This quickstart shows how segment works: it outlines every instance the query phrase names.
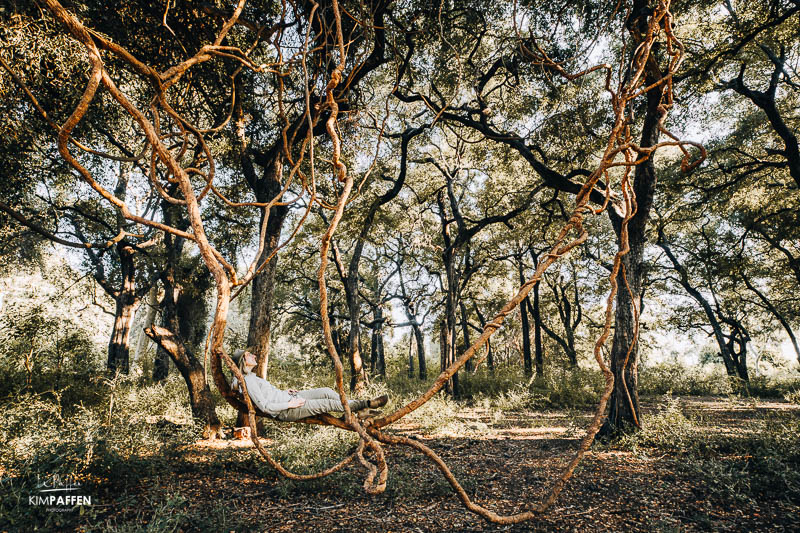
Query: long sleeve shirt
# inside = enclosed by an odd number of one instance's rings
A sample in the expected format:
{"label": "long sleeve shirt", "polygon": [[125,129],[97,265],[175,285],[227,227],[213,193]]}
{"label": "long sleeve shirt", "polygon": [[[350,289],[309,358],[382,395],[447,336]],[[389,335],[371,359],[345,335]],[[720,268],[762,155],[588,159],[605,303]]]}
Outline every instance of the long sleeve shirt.
{"label": "long sleeve shirt", "polygon": [[[258,409],[268,415],[275,417],[282,411],[289,409],[289,401],[293,398],[287,391],[276,388],[270,383],[252,372],[244,373],[244,378],[251,400]],[[236,380],[233,381],[232,388],[237,385]]]}

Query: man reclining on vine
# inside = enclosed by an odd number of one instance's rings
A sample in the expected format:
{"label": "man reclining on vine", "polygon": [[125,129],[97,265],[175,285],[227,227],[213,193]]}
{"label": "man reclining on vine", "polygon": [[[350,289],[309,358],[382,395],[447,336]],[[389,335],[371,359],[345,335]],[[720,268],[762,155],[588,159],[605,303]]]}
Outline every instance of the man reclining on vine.
{"label": "man reclining on vine", "polygon": [[[325,413],[344,411],[338,392],[328,387],[303,390],[296,390],[292,389],[284,390],[278,389],[266,380],[255,374],[252,370],[257,364],[256,356],[248,349],[244,350],[239,349],[235,352],[232,357],[242,371],[249,395],[254,405],[265,414],[283,421],[294,421]],[[383,395],[370,400],[349,400],[349,407],[354,413],[368,408],[373,409],[384,406],[388,401],[388,395]],[[231,387],[237,387],[237,381],[234,377]]]}

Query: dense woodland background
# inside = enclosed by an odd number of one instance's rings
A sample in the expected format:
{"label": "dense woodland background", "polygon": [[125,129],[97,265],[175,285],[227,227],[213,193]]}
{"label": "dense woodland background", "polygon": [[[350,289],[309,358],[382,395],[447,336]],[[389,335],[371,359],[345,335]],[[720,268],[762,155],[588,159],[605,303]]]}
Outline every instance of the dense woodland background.
{"label": "dense woodland background", "polygon": [[[495,315],[546,259],[586,180],[601,162],[616,115],[602,68],[571,79],[567,76],[606,62],[613,88],[634,78],[637,51],[666,5],[672,17],[646,57],[641,92],[623,108],[632,140],[643,149],[671,139],[658,120],[678,139],[697,144],[665,147],[642,159],[630,174],[637,207],[626,219],[620,168],[612,169],[590,193],[590,207],[603,206],[606,181],[614,193],[607,209],[585,219],[588,240],[551,265],[503,325],[444,385],[431,404],[412,414],[396,431],[480,440],[513,418],[524,428],[538,410],[558,411],[569,446],[552,448],[568,458],[604,389],[593,351],[606,319],[606,301],[618,246],[629,243],[611,310],[611,335],[601,352],[617,379],[600,432],[604,448],[657,455],[692,465],[730,492],[697,495],[755,512],[715,524],[712,512],[676,519],[685,529],[774,528],[800,504],[796,404],[800,403],[800,300],[800,1],[555,2],[247,2],[232,27],[225,26],[237,6],[228,2],[73,2],[5,0],[0,12],[0,348],[1,528],[48,527],[189,529],[265,527],[256,516],[227,514],[224,504],[181,515],[180,488],[144,489],[140,483],[166,468],[201,476],[186,463],[197,437],[224,437],[246,421],[219,380],[227,352],[247,345],[258,347],[260,374],[282,387],[333,386],[336,373],[324,337],[318,272],[321,246],[343,189],[335,162],[343,160],[354,188],[327,252],[327,310],[332,346],[344,362],[347,394],[390,393],[392,410],[419,396],[479,338]],[[261,428],[282,460],[312,472],[353,447],[356,438],[332,428],[272,427]],[[308,489],[284,484],[246,452],[214,451],[209,470],[222,487],[238,476],[268,484],[277,509],[317,494],[359,492],[342,478]],[[57,473],[79,479],[110,507],[51,514],[26,504],[35,477]],[[94,43],[110,80],[156,127],[160,143],[183,170],[177,173],[110,88],[103,84],[67,132],[96,66],[86,42]],[[716,396],[754,414],[731,426],[708,404],[682,412],[675,395]],[[413,457],[402,458],[390,498],[413,510]],[[622,474],[619,486],[646,500],[631,471],[610,469],[593,454],[586,469],[599,477]],[[515,488],[519,505],[538,498],[558,469]],[[465,485],[472,497],[514,513],[520,509],[476,485]],[[604,527],[652,530],[654,521],[606,522]],[[507,451],[511,472],[525,466],[525,448]],[[455,501],[445,482],[430,481],[434,497]],[[449,455],[457,475],[473,472],[457,453]],[[214,260],[198,241],[197,220],[201,220]],[[674,75],[670,65],[676,41],[685,48]],[[234,294],[224,321],[219,308],[222,294]],[[192,215],[184,183],[200,198]],[[66,22],[72,16],[89,30],[85,35]],[[710,427],[730,440],[707,440]],[[144,496],[153,515],[135,510]],[[541,527],[583,527],[568,520]],[[138,464],[141,477],[119,472]],[[339,50],[337,13],[346,53]],[[412,522],[433,529],[436,518]],[[763,510],[771,499],[788,507]],[[327,88],[334,70],[343,81]],[[325,125],[335,118],[335,140]],[[686,469],[677,479],[699,475]]]}

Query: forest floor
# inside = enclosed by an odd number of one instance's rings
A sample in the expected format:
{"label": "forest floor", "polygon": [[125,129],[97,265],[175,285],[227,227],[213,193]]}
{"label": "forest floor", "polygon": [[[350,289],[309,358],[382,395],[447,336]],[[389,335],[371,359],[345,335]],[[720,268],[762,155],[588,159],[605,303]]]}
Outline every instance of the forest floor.
{"label": "forest floor", "polygon": [[[361,489],[365,471],[356,465],[327,478],[310,482],[295,482],[280,478],[256,455],[249,440],[199,441],[183,447],[172,458],[167,472],[139,477],[135,486],[126,486],[102,519],[110,527],[148,523],[157,530],[159,519],[172,531],[377,531],[798,531],[800,527],[800,489],[797,485],[798,457],[785,457],[781,442],[798,436],[794,431],[780,433],[780,428],[798,428],[800,406],[779,401],[747,400],[712,397],[689,397],[665,401],[661,398],[643,399],[643,418],[650,426],[646,436],[611,445],[594,445],[552,508],[541,519],[513,526],[496,526],[465,510],[439,472],[424,456],[399,446],[386,449],[390,473],[386,492],[372,497]],[[395,426],[394,431],[418,438],[444,458],[474,501],[502,514],[519,512],[538,502],[574,454],[591,410],[516,411],[502,412],[467,407],[458,412],[457,420],[431,432],[410,424]]]}

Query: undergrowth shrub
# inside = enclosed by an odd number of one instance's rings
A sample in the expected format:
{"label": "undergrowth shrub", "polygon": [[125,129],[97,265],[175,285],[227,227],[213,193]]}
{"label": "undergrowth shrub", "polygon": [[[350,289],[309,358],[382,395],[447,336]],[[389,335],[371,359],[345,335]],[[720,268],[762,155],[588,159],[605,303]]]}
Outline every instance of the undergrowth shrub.
{"label": "undergrowth shrub", "polygon": [[517,410],[562,407],[572,408],[590,406],[597,403],[604,387],[604,378],[598,369],[573,368],[556,365],[545,365],[543,377],[537,378],[524,376],[522,369],[518,366],[497,368],[494,373],[482,368],[476,373],[471,375],[465,373],[462,379],[464,397],[475,401],[480,398],[492,398],[491,405],[507,410]]}
{"label": "undergrowth shrub", "polygon": [[116,487],[122,487],[148,473],[169,471],[170,465],[169,456],[181,445],[196,439],[201,429],[193,426],[183,381],[176,376],[163,385],[140,387],[127,380],[96,380],[100,401],[89,405],[64,403],[64,395],[57,391],[36,394],[26,393],[8,397],[0,405],[0,438],[4,444],[0,448],[0,484],[6,494],[0,500],[0,529],[16,529],[16,525],[31,523],[31,519],[52,529],[63,527],[77,519],[79,512],[49,513],[44,506],[31,506],[27,498],[38,493],[40,480],[56,477],[77,482],[98,502]]}
{"label": "undergrowth shrub", "polygon": [[720,432],[713,426],[713,419],[705,420],[686,413],[678,398],[666,396],[663,404],[655,414],[643,415],[642,431],[623,435],[612,445],[639,453],[652,455],[668,453],[671,466],[696,480],[697,490],[704,493],[699,496],[713,496],[725,501],[747,502],[760,497],[783,498],[796,504],[800,503],[800,441],[796,438],[800,430],[800,419],[791,413],[763,414],[751,419],[745,419],[735,432]]}
{"label": "undergrowth shrub", "polygon": [[786,398],[789,402],[793,391],[800,390],[800,379],[783,375],[769,376],[765,375],[751,376],[749,382],[745,382],[739,378],[728,376],[724,369],[717,366],[688,367],[678,362],[665,362],[652,365],[644,365],[640,368],[639,377],[640,395],[661,395],[669,393],[681,395],[690,395],[705,396],[733,394],[766,398]]}
{"label": "undergrowth shrub", "polygon": [[663,395],[669,393],[684,395],[727,395],[735,392],[736,387],[724,370],[717,367],[708,368],[702,367],[696,367],[688,368],[683,364],[675,362],[666,362],[653,365],[643,365],[639,371],[639,380],[640,394],[647,395]]}
{"label": "undergrowth shrub", "polygon": [[[271,442],[269,446],[271,455],[288,469],[298,473],[308,473],[318,471],[337,463],[346,456],[348,452],[353,450],[358,441],[357,435],[352,432],[344,431],[334,427],[318,426],[303,424],[272,424],[272,428],[267,430]],[[267,469],[272,470],[271,466],[264,464]]]}
{"label": "undergrowth shrub", "polygon": [[800,404],[800,388],[794,388],[789,390],[784,393],[784,399],[789,402],[795,404]]}
{"label": "undergrowth shrub", "polygon": [[534,380],[530,388],[531,393],[540,395],[546,402],[547,407],[562,407],[571,408],[591,406],[597,404],[604,388],[605,382],[603,375],[598,369],[570,368],[555,366],[546,368],[544,378],[540,380]]}

